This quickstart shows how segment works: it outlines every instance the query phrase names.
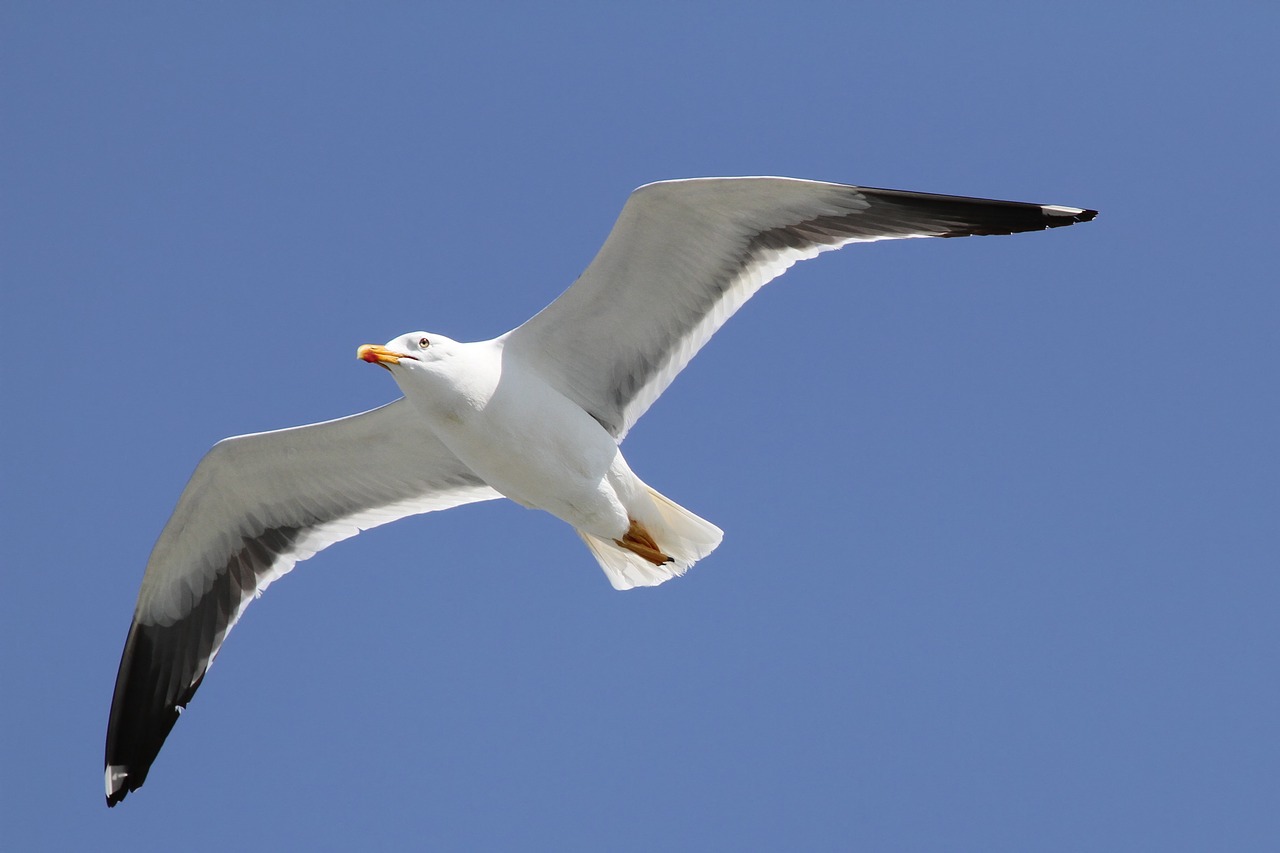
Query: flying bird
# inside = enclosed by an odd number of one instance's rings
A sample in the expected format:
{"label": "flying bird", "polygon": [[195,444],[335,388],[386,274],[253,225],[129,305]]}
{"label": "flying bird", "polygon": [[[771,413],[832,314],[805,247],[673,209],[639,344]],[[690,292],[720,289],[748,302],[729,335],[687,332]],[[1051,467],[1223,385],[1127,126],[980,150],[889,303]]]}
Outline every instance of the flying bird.
{"label": "flying bird", "polygon": [[720,326],[759,289],[798,261],[853,243],[903,238],[999,235],[1065,226],[1094,219],[1094,210],[880,189],[775,177],[680,179],[649,184],[633,191],[602,248],[582,275],[555,302],[515,329],[491,340],[463,343],[433,332],[416,331],[357,351],[358,358],[389,370],[405,396],[378,409],[327,422],[224,439],[200,461],[149,557],[120,664],[108,723],[105,763],[106,802],[112,807],[141,785],[167,736],[249,602],[300,561],[357,533],[404,517],[502,497],[551,513],[575,528],[615,589],[652,586],[682,574],[719,545],[723,531],[657,492],[632,471],[618,448],[630,429]]}

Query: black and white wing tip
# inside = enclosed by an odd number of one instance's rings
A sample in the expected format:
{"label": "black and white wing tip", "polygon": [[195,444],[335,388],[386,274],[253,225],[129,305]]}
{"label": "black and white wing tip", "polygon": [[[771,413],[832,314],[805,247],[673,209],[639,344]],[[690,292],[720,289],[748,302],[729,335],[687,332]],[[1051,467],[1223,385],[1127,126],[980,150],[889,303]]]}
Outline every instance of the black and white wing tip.
{"label": "black and white wing tip", "polygon": [[1071,224],[1092,221],[1097,215],[1098,211],[1058,205],[1040,205],[1046,217],[1048,227],[1058,227]]}
{"label": "black and white wing tip", "polygon": [[838,224],[841,231],[860,230],[862,239],[881,239],[908,236],[964,237],[969,236],[1000,236],[1067,226],[1093,220],[1098,211],[1062,205],[1050,205],[867,187],[852,188],[870,204],[864,211],[857,211]]}
{"label": "black and white wing tip", "polygon": [[[186,683],[167,683],[162,687],[157,687],[157,681],[172,682],[160,672],[180,661],[175,659],[180,647],[163,648],[181,628],[174,630],[141,625],[136,620],[131,626],[122,659],[108,730],[108,762],[104,770],[107,807],[113,807],[145,782],[151,765],[182,712],[201,684],[210,658],[209,650],[202,650],[205,659],[198,674]],[[179,693],[170,699],[165,694],[176,689]]]}

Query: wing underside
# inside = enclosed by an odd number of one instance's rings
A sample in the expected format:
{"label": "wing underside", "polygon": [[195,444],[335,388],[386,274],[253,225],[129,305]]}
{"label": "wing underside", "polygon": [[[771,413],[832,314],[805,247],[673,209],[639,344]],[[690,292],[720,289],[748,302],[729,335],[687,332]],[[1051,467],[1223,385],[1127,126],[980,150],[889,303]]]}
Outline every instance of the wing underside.
{"label": "wing underside", "polygon": [[371,412],[321,424],[235,438],[219,443],[197,467],[150,558],[120,664],[108,725],[105,780],[109,805],[114,805],[144,782],[150,767],[185,705],[191,700],[226,637],[251,601],[276,579],[319,550],[366,529],[409,515],[500,497],[460,463],[410,413],[406,403],[399,401]]}
{"label": "wing underside", "polygon": [[951,237],[1007,234],[1058,227],[1092,219],[1096,212],[1077,208],[887,190],[782,178],[699,178],[646,185],[631,195],[603,247],[581,277],[546,309],[506,336],[506,344],[537,367],[556,387],[588,411],[619,440],[714,333],[754,292],[797,262],[852,243],[918,237]]}

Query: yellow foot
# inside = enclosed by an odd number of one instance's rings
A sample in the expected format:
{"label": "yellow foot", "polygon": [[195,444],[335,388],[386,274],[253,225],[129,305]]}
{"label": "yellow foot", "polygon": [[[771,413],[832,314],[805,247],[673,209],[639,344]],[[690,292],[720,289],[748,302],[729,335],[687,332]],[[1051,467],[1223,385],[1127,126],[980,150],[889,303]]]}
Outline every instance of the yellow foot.
{"label": "yellow foot", "polygon": [[643,525],[634,519],[630,519],[630,526],[622,538],[613,540],[617,545],[636,554],[647,561],[659,566],[673,562],[673,558],[662,553],[651,535]]}

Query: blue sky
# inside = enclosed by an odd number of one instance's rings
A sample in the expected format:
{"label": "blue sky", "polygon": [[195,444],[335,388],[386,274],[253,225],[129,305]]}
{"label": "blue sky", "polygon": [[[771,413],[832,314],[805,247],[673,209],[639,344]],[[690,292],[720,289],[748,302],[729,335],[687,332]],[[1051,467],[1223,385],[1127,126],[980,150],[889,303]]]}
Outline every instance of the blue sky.
{"label": "blue sky", "polygon": [[[5,70],[0,86],[5,584],[0,603],[5,700],[0,822],[13,849],[413,848],[532,850],[1273,850],[1280,842],[1276,600],[1280,483],[1275,204],[1277,13],[1251,3],[1209,12],[1189,4],[733,4],[521,10],[481,4],[30,4],[0,10]],[[654,179],[769,174],[1099,208],[1097,222],[1037,235],[858,246],[799,266],[747,304],[636,427],[625,447],[633,469],[657,488],[726,530],[724,546],[685,577],[654,590],[614,593],[577,536],[550,516],[495,502],[401,522],[333,547],[272,587],[236,629],[140,791],[110,813],[102,802],[101,755],[111,688],[146,556],[193,466],[218,438],[360,412],[397,396],[390,377],[354,360],[355,346],[423,327],[470,340],[505,332],[551,300],[589,263],[631,188]]]}

